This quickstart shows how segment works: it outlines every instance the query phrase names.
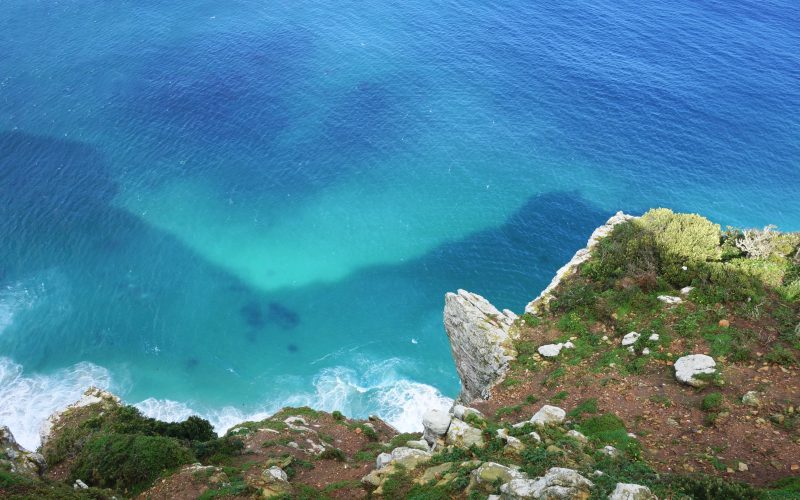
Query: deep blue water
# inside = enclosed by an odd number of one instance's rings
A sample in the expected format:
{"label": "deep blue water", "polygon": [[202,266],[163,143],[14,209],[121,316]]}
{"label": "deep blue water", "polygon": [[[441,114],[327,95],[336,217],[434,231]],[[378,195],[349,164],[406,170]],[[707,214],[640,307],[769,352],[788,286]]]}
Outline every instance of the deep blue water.
{"label": "deep blue water", "polygon": [[655,205],[703,213],[722,225],[800,227],[800,3],[789,1],[696,2],[614,1],[531,2],[417,1],[383,3],[233,0],[228,2],[64,1],[5,0],[0,7],[0,424],[10,425],[23,444],[35,447],[37,423],[55,408],[71,401],[90,383],[107,386],[153,415],[176,419],[196,410],[222,428],[239,419],[302,402],[357,415],[377,412],[405,430],[418,425],[420,409],[456,395],[458,384],[440,318],[444,292],[462,287],[483,294],[498,306],[520,311],[601,222],[619,209],[638,214]]}

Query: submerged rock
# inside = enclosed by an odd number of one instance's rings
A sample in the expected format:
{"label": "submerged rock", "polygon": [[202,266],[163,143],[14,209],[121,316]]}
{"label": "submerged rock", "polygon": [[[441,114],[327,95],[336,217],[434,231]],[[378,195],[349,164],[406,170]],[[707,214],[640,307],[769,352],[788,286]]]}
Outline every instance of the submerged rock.
{"label": "submerged rock", "polygon": [[468,402],[478,399],[488,399],[492,388],[504,378],[510,362],[516,358],[517,354],[512,344],[513,336],[512,326],[517,316],[509,310],[501,312],[485,299],[478,295],[460,289],[457,293],[448,293],[445,298],[444,321],[446,331],[450,341],[451,350],[462,385],[462,390],[459,397],[461,401]]}

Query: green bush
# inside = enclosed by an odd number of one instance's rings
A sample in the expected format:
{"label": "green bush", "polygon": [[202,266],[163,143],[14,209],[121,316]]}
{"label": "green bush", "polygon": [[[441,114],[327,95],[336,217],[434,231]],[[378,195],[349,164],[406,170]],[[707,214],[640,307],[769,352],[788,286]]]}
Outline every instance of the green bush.
{"label": "green bush", "polygon": [[718,392],[714,392],[709,394],[704,397],[701,403],[701,409],[706,412],[715,411],[719,410],[722,406],[724,402],[724,398],[722,394]]}
{"label": "green bush", "polygon": [[756,490],[752,487],[748,485],[731,481],[726,479],[702,475],[704,476],[693,476],[673,477],[670,482],[672,487],[686,494],[691,498],[695,500],[717,500],[721,499],[732,500],[750,500],[759,497]]}
{"label": "green bush", "polygon": [[79,453],[72,471],[72,480],[81,479],[92,485],[134,493],[144,489],[163,472],[194,461],[192,454],[175,439],[166,437],[107,433],[99,433],[88,440]]}
{"label": "green bush", "polygon": [[340,449],[334,447],[330,447],[325,449],[322,453],[320,453],[318,457],[321,459],[328,459],[340,461],[346,461],[346,456],[344,452]]}
{"label": "green bush", "polygon": [[244,447],[244,442],[239,438],[235,436],[226,436],[221,438],[218,438],[203,442],[196,441],[192,443],[192,450],[198,460],[203,463],[213,463],[217,464],[229,461],[232,457],[240,455]]}
{"label": "green bush", "polygon": [[132,406],[121,406],[113,410],[107,418],[107,424],[101,427],[113,432],[123,434],[133,434],[156,435],[175,438],[190,441],[208,441],[217,437],[211,424],[206,420],[196,416],[191,416],[183,422],[165,422],[144,416],[138,409]]}

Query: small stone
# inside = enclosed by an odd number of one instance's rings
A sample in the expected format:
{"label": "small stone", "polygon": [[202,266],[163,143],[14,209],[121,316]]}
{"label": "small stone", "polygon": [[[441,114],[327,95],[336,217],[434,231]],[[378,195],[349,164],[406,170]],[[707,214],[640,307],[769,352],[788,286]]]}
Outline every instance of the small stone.
{"label": "small stone", "polygon": [[760,396],[759,392],[755,391],[749,391],[742,396],[742,403],[748,406],[755,407],[759,407],[761,404]]}
{"label": "small stone", "polygon": [[650,489],[642,485],[622,483],[617,483],[615,489],[608,498],[610,500],[657,500],[657,497],[652,493]]}
{"label": "small stone", "polygon": [[739,462],[737,467],[739,472],[745,472],[749,470],[748,465],[742,462]]}
{"label": "small stone", "polygon": [[674,305],[681,304],[683,301],[680,297],[664,295],[660,295],[656,298],[662,302],[668,305]]}
{"label": "small stone", "polygon": [[558,425],[564,422],[566,415],[566,411],[558,407],[548,405],[544,405],[538,412],[531,417],[530,422],[537,426]]}
{"label": "small stone", "polygon": [[795,471],[796,471],[800,470],[800,464],[791,464],[790,469],[790,470]]}
{"label": "small stone", "polygon": [[640,337],[642,335],[637,332],[633,331],[624,336],[621,342],[622,347],[623,346],[628,346],[634,344]]}
{"label": "small stone", "polygon": [[466,423],[458,419],[453,419],[447,431],[446,442],[452,445],[464,448],[468,448],[473,445],[482,448],[485,444],[481,430],[473,427]]}
{"label": "small stone", "polygon": [[417,449],[428,452],[430,448],[427,442],[423,439],[424,440],[411,440],[406,442],[406,447]]}
{"label": "small stone", "polygon": [[649,355],[651,352],[649,348],[645,347],[642,351],[642,355]]}
{"label": "small stone", "polygon": [[454,405],[451,412],[454,417],[459,419],[464,420],[471,415],[483,419],[485,418],[479,410],[461,405]]}
{"label": "small stone", "polygon": [[80,489],[88,489],[89,487],[80,479],[76,479],[74,483],[73,488],[77,490]]}
{"label": "small stone", "polygon": [[610,445],[607,445],[598,451],[610,457],[616,457],[620,455],[620,454],[619,450],[614,447]]}
{"label": "small stone", "polygon": [[558,343],[560,344],[549,344],[540,346],[537,350],[539,354],[545,357],[555,357],[559,355],[561,351],[565,344]]}
{"label": "small stone", "polygon": [[588,438],[583,434],[580,432],[576,430],[569,430],[566,434],[567,436],[580,442],[584,444],[588,442]]}
{"label": "small stone", "polygon": [[719,327],[724,328],[729,328],[730,326],[730,321],[726,319],[720,319],[718,323]]}
{"label": "small stone", "polygon": [[689,295],[694,289],[694,287],[689,286],[682,288],[680,291],[681,295]]}
{"label": "small stone", "polygon": [[376,459],[376,469],[382,469],[388,465],[392,460],[392,455],[384,452],[378,455]]}
{"label": "small stone", "polygon": [[652,333],[648,338],[649,341],[657,341],[660,339],[660,335],[656,333]]}

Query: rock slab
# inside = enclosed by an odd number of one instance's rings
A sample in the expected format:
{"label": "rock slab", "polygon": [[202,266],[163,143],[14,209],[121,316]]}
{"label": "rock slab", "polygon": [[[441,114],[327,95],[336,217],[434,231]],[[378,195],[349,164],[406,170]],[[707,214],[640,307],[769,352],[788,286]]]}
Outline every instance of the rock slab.
{"label": "rock slab", "polygon": [[493,387],[504,379],[510,362],[516,358],[517,354],[512,344],[513,339],[512,326],[517,317],[514,313],[508,310],[501,312],[485,299],[479,295],[459,289],[457,293],[447,293],[445,298],[444,321],[457,371],[461,381],[462,389],[459,399],[465,403],[489,398]]}

